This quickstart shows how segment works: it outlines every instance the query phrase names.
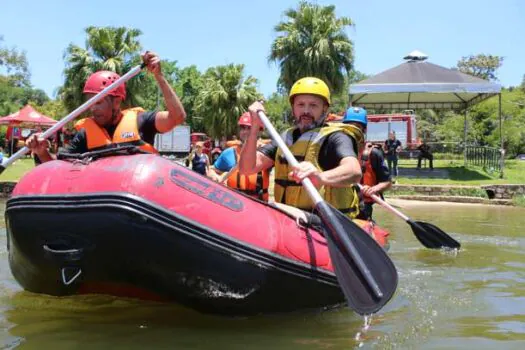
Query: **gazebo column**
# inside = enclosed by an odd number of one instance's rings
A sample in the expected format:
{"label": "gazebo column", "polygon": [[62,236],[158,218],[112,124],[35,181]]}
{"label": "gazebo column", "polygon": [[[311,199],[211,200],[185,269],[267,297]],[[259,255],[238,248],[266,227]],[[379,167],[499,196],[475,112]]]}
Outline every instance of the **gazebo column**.
{"label": "gazebo column", "polygon": [[498,94],[499,104],[498,112],[499,116],[499,130],[500,136],[499,134],[500,140],[500,178],[503,178],[504,174],[504,155],[505,157],[504,142],[502,128],[503,124],[502,117],[502,97],[501,93]]}
{"label": "gazebo column", "polygon": [[468,108],[469,107],[465,108],[464,117],[464,133],[463,137],[464,149],[463,154],[464,152],[464,165],[466,168],[467,164],[467,144],[468,124],[468,120],[467,122],[468,116]]}

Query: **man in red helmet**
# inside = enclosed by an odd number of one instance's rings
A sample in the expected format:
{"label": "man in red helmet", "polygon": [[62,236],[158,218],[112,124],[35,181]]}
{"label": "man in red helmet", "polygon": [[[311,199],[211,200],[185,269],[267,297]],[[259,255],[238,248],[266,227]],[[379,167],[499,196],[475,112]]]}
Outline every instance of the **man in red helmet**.
{"label": "man in red helmet", "polygon": [[269,175],[269,171],[265,170],[255,174],[247,175],[240,175],[237,165],[242,147],[249,135],[252,127],[251,116],[249,112],[245,112],[240,116],[238,121],[239,131],[239,139],[238,144],[223,151],[212,167],[213,170],[210,177],[219,182],[227,181],[227,186],[233,188],[264,201],[268,201]]}
{"label": "man in red helmet", "polygon": [[[161,72],[160,58],[154,53],[147,50],[142,56],[143,61],[154,76],[163,94],[168,111],[145,111],[140,108],[133,108],[121,111],[121,103],[126,97],[126,90],[124,84],[114,89],[104,98],[91,107],[92,116],[81,120],[74,125],[78,132],[64,151],[68,153],[83,153],[93,150],[100,149],[115,144],[133,144],[146,151],[154,153],[157,151],[152,146],[156,134],[167,132],[185,121],[186,114],[179,99]],[[120,78],[116,73],[107,71],[100,71],[91,75],[86,81],[83,91],[89,99],[97,94],[116,80]],[[49,153],[47,142],[40,133],[32,136],[26,142],[27,147],[38,156],[42,162],[50,161],[56,157]]]}

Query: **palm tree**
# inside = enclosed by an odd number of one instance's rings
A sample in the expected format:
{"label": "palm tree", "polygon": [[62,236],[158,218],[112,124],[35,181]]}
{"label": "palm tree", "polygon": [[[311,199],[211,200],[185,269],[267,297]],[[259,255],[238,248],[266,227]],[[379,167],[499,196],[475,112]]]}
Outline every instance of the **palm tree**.
{"label": "palm tree", "polygon": [[244,65],[238,65],[230,64],[225,66],[219,66],[208,69],[202,78],[202,87],[199,92],[195,104],[196,111],[195,115],[201,117],[207,133],[213,137],[230,136],[236,134],[238,117],[244,112],[251,103],[263,97],[257,90],[256,85],[259,81],[251,76],[244,78]]}
{"label": "palm tree", "polygon": [[269,61],[278,63],[281,70],[279,84],[289,91],[294,82],[300,78],[307,76],[314,76],[320,78],[326,82],[334,93],[342,92],[346,75],[348,77],[353,66],[353,44],[344,30],[354,24],[349,17],[335,17],[335,6],[322,6],[303,1],[299,4],[298,9],[288,9],[285,13],[287,20],[276,25],[275,31],[279,34],[272,45]]}
{"label": "palm tree", "polygon": [[[140,61],[139,53],[142,48],[137,38],[142,34],[140,30],[123,27],[96,27],[90,26],[84,30],[87,35],[86,48],[82,48],[73,44],[68,45],[64,57],[67,66],[64,71],[65,81],[63,87],[59,89],[59,93],[66,107],[70,111],[77,107],[84,101],[82,91],[84,83],[90,74],[98,70],[110,70],[122,75]],[[136,77],[127,83],[128,96],[124,104],[133,105],[140,101],[138,86],[141,77]]]}

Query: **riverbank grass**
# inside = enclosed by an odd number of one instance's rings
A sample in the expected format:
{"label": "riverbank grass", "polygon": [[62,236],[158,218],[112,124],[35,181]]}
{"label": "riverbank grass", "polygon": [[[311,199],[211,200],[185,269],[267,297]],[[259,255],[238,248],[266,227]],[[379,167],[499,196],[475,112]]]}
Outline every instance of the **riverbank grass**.
{"label": "riverbank grass", "polygon": [[[505,163],[504,176],[503,180],[499,177],[499,173],[485,171],[481,168],[475,167],[464,167],[462,161],[436,160],[434,163],[434,168],[448,171],[449,175],[449,179],[431,178],[410,178],[401,176],[397,178],[399,184],[408,185],[462,185],[471,186],[497,184],[525,184],[525,161],[513,160],[507,160]],[[416,167],[417,161],[413,160],[413,165],[408,161],[403,161],[403,166],[411,166]]]}
{"label": "riverbank grass", "polygon": [[8,167],[6,169],[0,176],[0,181],[5,182],[16,182],[26,173],[34,167],[34,160],[31,158],[23,158],[16,161]]}

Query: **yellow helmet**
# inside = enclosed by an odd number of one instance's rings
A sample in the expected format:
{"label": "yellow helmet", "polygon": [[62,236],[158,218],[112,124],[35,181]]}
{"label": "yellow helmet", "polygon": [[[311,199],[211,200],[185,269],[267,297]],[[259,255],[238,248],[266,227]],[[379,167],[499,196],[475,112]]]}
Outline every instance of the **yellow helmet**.
{"label": "yellow helmet", "polygon": [[318,78],[312,77],[306,77],[302,78],[295,82],[290,91],[289,97],[290,103],[293,103],[293,97],[300,94],[310,94],[318,96],[326,100],[329,106],[331,103],[330,94],[330,90],[325,82]]}

